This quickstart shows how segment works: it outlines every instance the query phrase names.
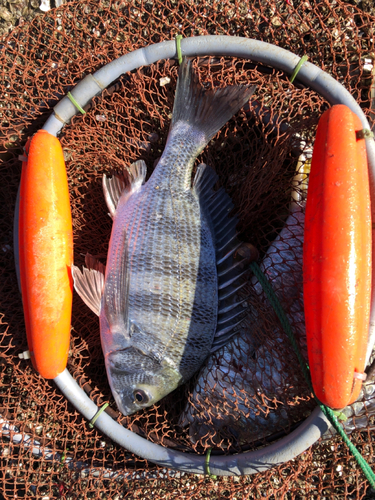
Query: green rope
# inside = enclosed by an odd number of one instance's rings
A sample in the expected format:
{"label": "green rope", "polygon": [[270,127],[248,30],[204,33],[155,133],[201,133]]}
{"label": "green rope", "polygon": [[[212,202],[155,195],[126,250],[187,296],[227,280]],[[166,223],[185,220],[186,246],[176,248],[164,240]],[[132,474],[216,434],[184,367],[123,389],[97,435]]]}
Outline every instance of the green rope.
{"label": "green rope", "polygon": [[86,114],[86,112],[84,110],[76,100],[73,95],[69,92],[68,91],[67,96],[72,103],[81,113],[82,114]]}
{"label": "green rope", "polygon": [[177,57],[179,65],[181,65],[183,59],[182,55],[181,46],[181,41],[183,38],[183,36],[181,35],[176,35],[176,45]]}
{"label": "green rope", "polygon": [[290,82],[293,83],[293,82],[301,68],[305,61],[307,61],[308,57],[307,55],[304,55],[299,61],[292,73],[292,74],[290,77]]}
{"label": "green rope", "polygon": [[262,286],[284,329],[287,334],[290,341],[297,356],[307,383],[317,403],[324,414],[341,437],[353,455],[371,486],[375,489],[375,475],[371,468],[358,450],[349,439],[338,420],[334,411],[320,402],[314,393],[311,381],[309,367],[303,358],[292,331],[287,317],[272,287],[256,262],[251,262],[250,268]]}
{"label": "green rope", "polygon": [[205,474],[209,476],[209,477],[213,479],[217,479],[217,476],[210,473],[209,463],[211,454],[211,448],[208,448],[205,461]]}
{"label": "green rope", "polygon": [[109,405],[109,403],[104,403],[91,420],[90,419],[89,426],[91,428],[93,428],[96,421],[100,415]]}

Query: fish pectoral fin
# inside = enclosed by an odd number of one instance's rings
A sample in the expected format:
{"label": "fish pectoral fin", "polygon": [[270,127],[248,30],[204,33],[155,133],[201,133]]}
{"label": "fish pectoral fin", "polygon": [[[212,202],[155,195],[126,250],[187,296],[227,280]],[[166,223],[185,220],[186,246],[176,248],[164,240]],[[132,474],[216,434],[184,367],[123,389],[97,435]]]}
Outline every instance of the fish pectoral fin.
{"label": "fish pectoral fin", "polygon": [[103,268],[103,272],[98,269],[88,269],[83,266],[83,272],[76,266],[72,265],[72,275],[75,289],[78,294],[85,303],[95,314],[99,316],[100,310],[101,297],[103,292],[104,284],[104,265],[100,264]]}
{"label": "fish pectoral fin", "polygon": [[[114,217],[120,198],[125,193],[131,194],[139,190],[145,180],[147,172],[147,168],[145,162],[142,160],[138,160],[131,164],[129,168],[126,168],[119,172],[112,175],[112,177],[103,176],[103,190],[106,203],[111,217]],[[129,177],[130,186],[125,179]]]}
{"label": "fish pectoral fin", "polygon": [[125,227],[122,230],[111,236],[111,257],[107,262],[107,269],[102,304],[105,317],[111,330],[121,325],[121,331],[126,338],[130,338],[130,333],[128,313],[129,282],[130,276],[128,258],[128,242]]}

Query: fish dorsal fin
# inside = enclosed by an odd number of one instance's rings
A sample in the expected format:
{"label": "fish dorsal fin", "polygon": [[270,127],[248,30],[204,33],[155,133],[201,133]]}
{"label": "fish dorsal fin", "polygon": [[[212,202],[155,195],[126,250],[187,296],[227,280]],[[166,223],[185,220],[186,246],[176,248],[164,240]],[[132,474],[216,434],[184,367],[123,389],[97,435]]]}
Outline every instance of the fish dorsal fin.
{"label": "fish dorsal fin", "polygon": [[213,89],[204,89],[200,83],[197,75],[193,70],[191,60],[184,58],[180,66],[172,117],[171,128],[179,121],[184,121],[199,129],[204,133],[205,139],[202,149],[231,117],[247,102],[248,102],[256,87],[242,86],[239,85]]}
{"label": "fish dorsal fin", "polygon": [[216,173],[208,166],[200,163],[193,181],[193,189],[196,193],[215,242],[218,279],[219,303],[217,328],[211,348],[211,353],[224,346],[236,332],[236,327],[246,318],[246,299],[242,299],[237,296],[237,292],[246,284],[247,264],[257,257],[257,253],[240,249],[247,246],[238,239],[236,230],[237,218],[228,215],[233,208],[232,200],[222,187],[215,192],[213,188],[218,179]]}
{"label": "fish dorsal fin", "polygon": [[[115,214],[119,200],[124,193],[130,194],[138,191],[144,182],[147,172],[147,168],[145,162],[142,160],[138,160],[130,165],[129,169],[125,169],[112,175],[112,177],[103,176],[103,192],[110,215],[113,218]],[[128,175],[130,182],[129,186],[125,180]]]}
{"label": "fish dorsal fin", "polygon": [[102,299],[102,304],[101,313],[103,312],[108,323],[109,327],[112,332],[120,332],[126,338],[130,338],[130,331],[128,313],[129,281],[128,250],[128,243],[125,228],[120,232],[116,232],[112,233],[110,245],[110,250],[112,257],[109,264],[107,264],[104,291]]}
{"label": "fish dorsal fin", "polygon": [[212,215],[208,207],[209,207],[210,201],[214,194],[213,188],[217,181],[218,177],[211,167],[210,167],[205,164],[199,164],[197,168],[196,173],[193,180],[193,185],[192,189],[196,194],[199,199],[199,205],[202,211],[209,226],[211,233],[213,241],[215,242],[215,233],[214,228],[212,222]]}
{"label": "fish dorsal fin", "polygon": [[215,192],[213,188],[217,181],[218,177],[211,167],[204,164],[200,164],[197,169],[193,184],[193,188],[199,198],[200,204],[211,230],[214,241],[217,254],[217,263],[225,256],[232,241],[234,246],[238,240],[234,241],[237,233],[236,230],[237,218],[228,216],[233,207],[233,203],[230,197],[222,187]]}
{"label": "fish dorsal fin", "polygon": [[105,266],[88,253],[85,258],[85,262],[88,268],[83,267],[83,272],[76,266],[72,265],[72,274],[74,282],[74,288],[78,294],[85,303],[95,314],[99,316],[102,293],[103,293],[104,284]]}

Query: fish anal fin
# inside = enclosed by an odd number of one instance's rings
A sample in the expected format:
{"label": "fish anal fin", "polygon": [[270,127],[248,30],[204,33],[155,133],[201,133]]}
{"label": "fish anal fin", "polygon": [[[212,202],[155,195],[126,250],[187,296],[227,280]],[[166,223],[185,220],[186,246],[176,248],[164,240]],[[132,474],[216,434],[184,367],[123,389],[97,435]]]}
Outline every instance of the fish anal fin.
{"label": "fish anal fin", "polygon": [[129,167],[117,172],[113,172],[112,177],[103,176],[103,190],[106,203],[111,217],[113,218],[115,214],[119,200],[125,194],[129,195],[139,190],[144,182],[147,172],[147,168],[145,162],[142,160],[138,160],[129,166]]}
{"label": "fish anal fin", "polygon": [[140,189],[145,180],[147,173],[147,168],[146,163],[142,160],[138,160],[130,165],[129,171],[131,179],[131,191],[134,192]]}
{"label": "fish anal fin", "polygon": [[[100,310],[101,299],[104,287],[104,271],[105,269],[103,264],[99,263],[100,267],[97,263],[97,268],[86,269],[84,266],[82,271],[76,266],[72,265],[72,273],[74,284],[74,288],[83,301],[95,314],[99,316]],[[91,256],[92,259],[95,259]]]}
{"label": "fish anal fin", "polygon": [[109,212],[110,216],[113,218],[115,214],[118,202],[123,192],[126,188],[126,184],[124,176],[122,173],[116,173],[118,172],[112,174],[112,177],[103,176],[103,188],[104,196]]}

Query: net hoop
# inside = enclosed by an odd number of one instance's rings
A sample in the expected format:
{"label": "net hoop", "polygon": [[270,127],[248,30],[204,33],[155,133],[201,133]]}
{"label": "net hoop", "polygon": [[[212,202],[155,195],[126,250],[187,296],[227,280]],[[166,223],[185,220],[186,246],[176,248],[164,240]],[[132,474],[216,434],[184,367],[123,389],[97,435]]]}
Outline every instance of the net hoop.
{"label": "net hoop", "polygon": [[[318,406],[305,421],[295,430],[275,443],[259,450],[234,455],[222,456],[211,455],[209,459],[209,470],[211,475],[230,476],[247,475],[262,472],[295,458],[316,442],[331,426]],[[96,96],[124,73],[155,63],[160,60],[178,57],[175,40],[150,45],[131,52],[113,61],[91,75],[86,76],[71,92],[73,100],[66,96],[54,107],[54,112],[48,119],[43,128],[56,137],[66,123]],[[243,58],[262,63],[291,75],[302,58],[289,51],[268,43],[252,39],[228,36],[199,36],[180,40],[181,56],[193,57],[204,56],[223,56]],[[187,473],[202,474],[207,473],[207,456],[180,452],[152,443],[120,425],[103,411],[96,420],[94,425],[116,443],[139,456],[161,466]],[[345,104],[359,117],[364,129],[370,129],[370,125],[360,107],[348,91],[331,76],[310,62],[304,62],[298,72],[297,79],[302,83],[318,93],[331,104]],[[91,421],[99,410],[98,406],[84,393],[67,369],[53,380],[61,392],[85,418]],[[370,178],[370,191],[372,200],[375,200],[375,144],[373,137],[365,137]],[[368,353],[371,353],[375,339],[375,332],[369,331]],[[375,296],[371,305],[370,324],[375,322]],[[18,228],[18,200],[14,226]],[[15,240],[15,255],[18,256],[18,244]],[[19,275],[18,263],[16,259],[16,268]]]}

